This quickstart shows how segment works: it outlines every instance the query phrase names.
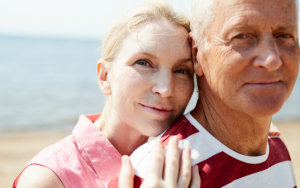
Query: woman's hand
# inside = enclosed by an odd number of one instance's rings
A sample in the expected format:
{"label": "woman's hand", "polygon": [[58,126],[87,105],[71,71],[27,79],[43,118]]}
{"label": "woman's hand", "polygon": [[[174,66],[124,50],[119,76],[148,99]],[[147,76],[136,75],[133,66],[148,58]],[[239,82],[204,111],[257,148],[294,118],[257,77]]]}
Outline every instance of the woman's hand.
{"label": "woman's hand", "polygon": [[[175,136],[170,139],[166,155],[165,165],[164,167],[164,162],[163,147],[160,139],[156,139],[151,151],[147,174],[140,188],[189,188],[200,188],[200,178],[198,168],[198,166],[191,167],[191,151],[189,147],[184,148],[182,153],[180,165],[179,162],[179,155],[178,140],[176,136]],[[122,169],[119,176],[119,188],[133,188],[133,183],[134,171],[131,164],[128,156],[122,156]]]}
{"label": "woman's hand", "polygon": [[280,136],[280,132],[277,126],[276,126],[272,123],[271,123],[269,131],[269,136],[278,136],[279,137]]}

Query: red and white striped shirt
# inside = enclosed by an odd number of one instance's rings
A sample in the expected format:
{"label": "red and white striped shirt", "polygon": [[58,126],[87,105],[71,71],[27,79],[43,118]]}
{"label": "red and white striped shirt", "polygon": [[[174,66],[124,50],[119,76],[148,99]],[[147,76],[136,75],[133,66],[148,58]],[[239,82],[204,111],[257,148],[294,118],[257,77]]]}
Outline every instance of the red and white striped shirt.
{"label": "red and white striped shirt", "polygon": [[[218,188],[222,187],[227,188],[244,188],[248,187],[263,188],[296,188],[297,186],[294,172],[291,160],[287,148],[279,137],[269,137],[266,154],[259,156],[247,156],[239,154],[225,146],[204,129],[190,114],[181,117],[173,126],[160,136],[165,148],[168,144],[170,137],[174,135],[178,136],[180,149],[186,146],[190,146],[192,150],[192,165],[198,164],[201,178],[201,188]],[[153,141],[151,141],[138,148],[130,157],[135,170],[135,187],[139,187],[145,175],[149,157]]]}

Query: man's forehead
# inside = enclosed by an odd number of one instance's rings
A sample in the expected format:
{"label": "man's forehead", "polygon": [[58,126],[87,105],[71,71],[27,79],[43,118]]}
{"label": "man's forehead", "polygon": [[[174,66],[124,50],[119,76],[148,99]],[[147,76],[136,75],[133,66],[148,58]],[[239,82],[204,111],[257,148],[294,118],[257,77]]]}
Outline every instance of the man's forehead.
{"label": "man's forehead", "polygon": [[292,7],[290,6],[295,6],[297,0],[283,0],[285,1],[279,0],[264,0],[266,1],[258,0],[214,0],[216,1],[216,5],[223,4],[231,6],[233,5],[248,4],[248,5],[259,4],[263,6],[271,6],[271,8],[274,4],[278,4],[279,2],[279,5],[284,7],[287,8]]}
{"label": "man's forehead", "polygon": [[246,28],[257,27],[257,23],[261,25],[264,21],[269,24],[274,25],[274,29],[281,27],[289,28],[293,28],[297,27],[297,10],[295,6],[296,5],[294,0],[287,0],[283,1],[279,0],[270,0],[266,1],[256,0],[216,0],[221,3],[216,6],[216,16],[215,20],[219,20],[217,24],[223,28],[229,25],[235,25],[235,27]]}
{"label": "man's forehead", "polygon": [[[253,14],[248,14],[244,12],[243,15],[236,17],[232,17],[230,21],[228,18],[228,22],[224,23],[223,28],[228,28],[234,26],[235,29],[252,29],[265,26],[266,25],[261,23],[263,22],[258,22],[256,18],[258,18],[253,16]],[[272,25],[272,29],[275,30],[279,29],[280,30],[284,30],[297,29],[298,27],[298,23],[296,18],[286,16],[278,17],[277,16],[273,18],[275,19],[265,19],[265,20],[268,24]],[[258,15],[260,16],[260,20],[264,20],[264,16]],[[266,16],[265,16],[265,18],[271,18]]]}
{"label": "man's forehead", "polygon": [[[244,10],[253,11],[259,11],[262,13],[268,14],[273,13],[269,10],[277,10],[281,12],[279,13],[291,13],[291,9],[295,15],[297,13],[296,2],[298,0],[216,0],[216,14],[221,13],[229,13],[233,11],[246,11]],[[278,11],[277,14],[278,16]]]}

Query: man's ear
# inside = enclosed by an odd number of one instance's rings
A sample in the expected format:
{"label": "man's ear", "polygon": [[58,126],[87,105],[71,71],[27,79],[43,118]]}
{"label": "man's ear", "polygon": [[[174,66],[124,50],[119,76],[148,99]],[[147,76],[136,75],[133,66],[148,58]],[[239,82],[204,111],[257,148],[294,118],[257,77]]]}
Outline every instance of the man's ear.
{"label": "man's ear", "polygon": [[196,41],[192,33],[189,33],[189,39],[191,44],[192,52],[192,59],[194,67],[194,70],[197,75],[197,76],[201,76],[203,75],[203,71],[202,67],[200,63],[203,58],[203,54],[201,50],[198,49],[199,46]]}
{"label": "man's ear", "polygon": [[108,70],[105,65],[105,61],[102,59],[100,59],[97,63],[97,78],[99,86],[102,91],[105,95],[111,95],[111,88],[109,80],[108,71]]}

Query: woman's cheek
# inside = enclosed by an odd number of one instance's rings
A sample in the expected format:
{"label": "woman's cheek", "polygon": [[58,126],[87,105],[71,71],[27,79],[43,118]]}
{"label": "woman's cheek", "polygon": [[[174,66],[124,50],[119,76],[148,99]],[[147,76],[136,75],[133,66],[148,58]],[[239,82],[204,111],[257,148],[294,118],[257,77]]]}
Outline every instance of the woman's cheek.
{"label": "woman's cheek", "polygon": [[115,82],[113,86],[112,92],[114,96],[114,98],[116,98],[120,100],[125,100],[122,102],[125,102],[129,103],[131,98],[142,98],[147,90],[151,90],[151,87],[149,87],[150,83],[150,78],[148,74],[140,74],[138,71],[134,70],[126,70],[126,71],[119,73],[121,74],[116,77],[118,78]]}
{"label": "woman's cheek", "polygon": [[193,93],[195,85],[194,87],[194,81],[192,77],[189,79],[182,79],[176,84],[174,85],[178,87],[178,95],[180,95],[180,98],[183,98],[188,100],[188,102]]}
{"label": "woman's cheek", "polygon": [[178,112],[180,115],[185,112],[184,111],[189,102],[194,90],[194,82],[192,78],[190,79],[180,79],[175,82],[174,96],[173,100],[175,105],[177,106]]}

